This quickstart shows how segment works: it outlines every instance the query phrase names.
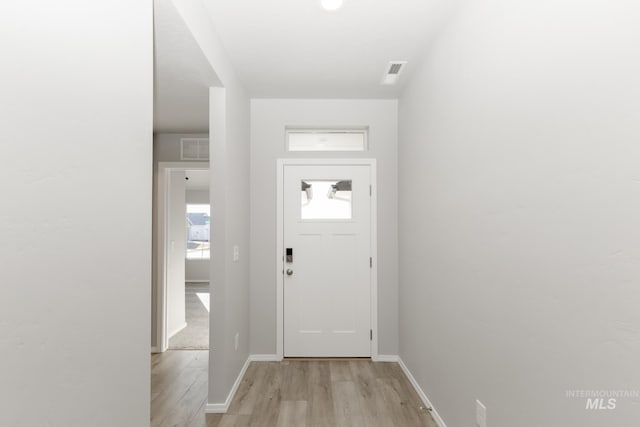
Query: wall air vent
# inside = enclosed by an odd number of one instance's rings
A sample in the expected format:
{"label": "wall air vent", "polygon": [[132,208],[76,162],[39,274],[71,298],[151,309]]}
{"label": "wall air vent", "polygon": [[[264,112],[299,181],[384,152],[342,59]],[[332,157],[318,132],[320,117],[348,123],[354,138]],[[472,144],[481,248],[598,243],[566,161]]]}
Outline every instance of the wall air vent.
{"label": "wall air vent", "polygon": [[392,61],[387,65],[387,70],[382,80],[381,84],[386,85],[391,85],[396,84],[397,81],[404,68],[408,61]]}
{"label": "wall air vent", "polygon": [[181,138],[181,160],[202,161],[209,161],[209,138]]}

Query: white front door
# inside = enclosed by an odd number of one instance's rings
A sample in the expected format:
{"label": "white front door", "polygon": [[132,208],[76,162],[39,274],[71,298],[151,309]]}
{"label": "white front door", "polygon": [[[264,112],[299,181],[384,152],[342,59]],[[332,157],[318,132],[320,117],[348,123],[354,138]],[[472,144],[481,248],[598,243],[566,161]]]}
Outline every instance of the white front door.
{"label": "white front door", "polygon": [[285,165],[283,177],[284,247],[284,357],[371,357],[371,331],[371,173],[369,165]]}

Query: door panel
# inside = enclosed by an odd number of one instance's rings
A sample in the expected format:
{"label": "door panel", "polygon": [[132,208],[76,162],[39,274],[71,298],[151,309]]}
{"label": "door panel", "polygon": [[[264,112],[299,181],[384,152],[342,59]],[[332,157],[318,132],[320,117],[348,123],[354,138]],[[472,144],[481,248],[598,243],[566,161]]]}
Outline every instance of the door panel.
{"label": "door panel", "polygon": [[185,171],[169,170],[169,174],[167,231],[168,243],[167,247],[166,318],[167,344],[170,337],[182,329],[186,324],[185,291],[185,268],[186,246],[186,201]]}
{"label": "door panel", "polygon": [[285,165],[284,173],[284,247],[292,249],[292,262],[284,262],[284,355],[288,357],[367,357],[371,355],[370,339],[371,317],[371,271],[369,262],[371,242],[370,169],[368,165],[313,166],[305,165]]}

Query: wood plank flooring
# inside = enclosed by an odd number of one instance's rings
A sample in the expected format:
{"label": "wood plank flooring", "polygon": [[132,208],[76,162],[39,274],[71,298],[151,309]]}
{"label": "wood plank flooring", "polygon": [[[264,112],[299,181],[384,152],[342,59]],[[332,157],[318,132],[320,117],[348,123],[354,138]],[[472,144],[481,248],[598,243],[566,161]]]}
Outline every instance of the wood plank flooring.
{"label": "wood plank flooring", "polygon": [[286,360],[282,362],[254,362],[249,366],[227,414],[204,414],[207,397],[207,373],[208,351],[170,351],[152,356],[151,401],[151,427],[340,427],[344,426],[399,427],[437,427],[397,363],[373,363],[368,360]]}

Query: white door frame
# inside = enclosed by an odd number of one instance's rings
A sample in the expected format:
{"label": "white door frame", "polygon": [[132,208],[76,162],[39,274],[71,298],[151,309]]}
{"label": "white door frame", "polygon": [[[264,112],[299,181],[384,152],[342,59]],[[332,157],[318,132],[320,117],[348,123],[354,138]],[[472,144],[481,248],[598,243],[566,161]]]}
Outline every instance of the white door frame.
{"label": "white door frame", "polygon": [[202,170],[209,170],[209,163],[205,162],[159,162],[157,173],[157,192],[156,209],[157,213],[156,232],[157,239],[156,252],[156,283],[154,284],[156,291],[156,327],[157,331],[156,340],[156,348],[158,352],[164,352],[168,349],[167,314],[167,260],[168,252],[167,247],[169,198],[168,196],[170,172],[175,171]]}
{"label": "white door frame", "polygon": [[353,166],[359,166],[366,165],[370,167],[371,196],[370,200],[371,206],[371,255],[373,259],[371,274],[371,327],[372,331],[371,348],[371,360],[376,360],[378,356],[378,301],[377,258],[377,202],[376,159],[277,159],[277,194],[276,198],[277,206],[276,249],[276,299],[277,303],[276,332],[277,355],[280,360],[284,357],[284,279],[283,273],[284,269],[284,187],[284,166],[295,165],[310,166],[323,165],[332,166],[336,165]]}

